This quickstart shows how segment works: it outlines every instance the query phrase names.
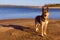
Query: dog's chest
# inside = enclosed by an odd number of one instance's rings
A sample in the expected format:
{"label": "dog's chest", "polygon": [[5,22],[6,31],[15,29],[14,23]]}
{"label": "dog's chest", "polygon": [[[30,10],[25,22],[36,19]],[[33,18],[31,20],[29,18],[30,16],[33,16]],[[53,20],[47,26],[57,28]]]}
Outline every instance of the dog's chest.
{"label": "dog's chest", "polygon": [[41,21],[42,24],[48,24],[48,20],[44,20],[46,21]]}

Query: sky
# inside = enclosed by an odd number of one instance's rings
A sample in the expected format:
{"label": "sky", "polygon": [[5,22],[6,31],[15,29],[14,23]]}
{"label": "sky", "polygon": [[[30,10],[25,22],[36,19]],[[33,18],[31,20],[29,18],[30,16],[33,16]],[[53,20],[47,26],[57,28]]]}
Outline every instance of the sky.
{"label": "sky", "polygon": [[46,4],[55,4],[53,3],[58,4],[60,4],[60,0],[0,0],[0,5],[4,4],[7,5],[5,4],[10,5],[8,4],[13,5],[19,5],[32,6],[42,6]]}

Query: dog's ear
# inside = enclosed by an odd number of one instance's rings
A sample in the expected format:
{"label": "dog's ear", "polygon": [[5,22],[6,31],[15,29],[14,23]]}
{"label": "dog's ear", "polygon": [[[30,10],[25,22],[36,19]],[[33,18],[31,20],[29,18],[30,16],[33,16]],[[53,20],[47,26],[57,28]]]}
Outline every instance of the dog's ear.
{"label": "dog's ear", "polygon": [[48,12],[49,10],[49,8],[48,7],[44,7],[44,10]]}
{"label": "dog's ear", "polygon": [[49,8],[47,6],[46,10],[49,11]]}
{"label": "dog's ear", "polygon": [[44,9],[44,7],[42,7],[42,12]]}
{"label": "dog's ear", "polygon": [[42,8],[42,13],[44,13],[44,5]]}

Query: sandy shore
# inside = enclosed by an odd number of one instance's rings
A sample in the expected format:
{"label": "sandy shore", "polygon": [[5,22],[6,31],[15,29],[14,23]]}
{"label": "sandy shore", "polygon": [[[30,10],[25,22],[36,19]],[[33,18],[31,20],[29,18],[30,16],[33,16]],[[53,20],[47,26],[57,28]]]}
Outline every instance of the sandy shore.
{"label": "sandy shore", "polygon": [[48,35],[44,37],[42,37],[39,35],[37,35],[39,34],[34,31],[35,27],[34,21],[36,20],[32,19],[10,19],[8,20],[0,20],[0,40],[60,40],[60,20],[58,20],[50,19],[49,22],[47,30],[47,33]]}

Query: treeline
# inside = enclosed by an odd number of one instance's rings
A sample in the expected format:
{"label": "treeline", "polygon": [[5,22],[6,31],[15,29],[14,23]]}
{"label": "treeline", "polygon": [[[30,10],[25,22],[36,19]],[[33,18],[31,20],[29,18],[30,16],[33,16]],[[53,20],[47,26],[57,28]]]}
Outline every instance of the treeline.
{"label": "treeline", "polygon": [[60,4],[47,4],[44,6],[53,7],[60,7]]}

